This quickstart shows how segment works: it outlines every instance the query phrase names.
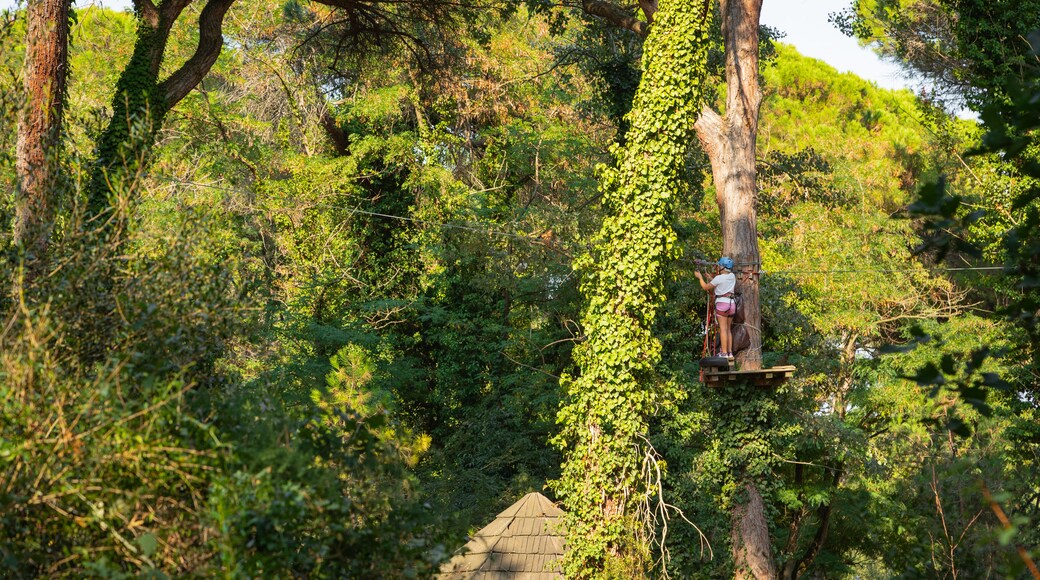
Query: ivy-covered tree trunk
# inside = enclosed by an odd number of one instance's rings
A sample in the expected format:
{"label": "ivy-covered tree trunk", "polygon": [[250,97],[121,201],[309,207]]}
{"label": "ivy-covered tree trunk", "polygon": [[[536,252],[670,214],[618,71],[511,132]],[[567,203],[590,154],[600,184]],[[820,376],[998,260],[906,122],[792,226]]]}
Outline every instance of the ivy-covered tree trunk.
{"label": "ivy-covered tree trunk", "polygon": [[216,61],[223,46],[222,27],[224,15],[235,0],[208,0],[200,13],[198,25],[199,39],[193,56],[161,83],[159,77],[172,27],[192,0],[164,0],[156,6],[149,0],[134,0],[134,6],[138,21],[137,38],[132,56],[121,74],[112,103],[114,115],[98,140],[97,155],[88,186],[88,214],[98,216],[111,207],[113,193],[128,185],[142,167],[168,112],[202,80]]}
{"label": "ivy-covered tree trunk", "polygon": [[67,81],[70,4],[68,0],[30,0],[26,10],[26,37],[23,87],[25,92],[26,103],[20,115],[16,149],[16,170],[17,178],[14,244],[21,249],[25,261],[27,278],[31,278],[42,271],[53,222],[60,168],[59,152]]}
{"label": "ivy-covered tree trunk", "polygon": [[[724,116],[706,106],[696,124],[697,135],[710,160],[720,213],[723,239],[723,253],[733,258],[744,303],[745,326],[751,346],[737,356],[743,369],[761,369],[762,327],[758,280],[760,257],[757,239],[756,197],[757,193],[755,156],[761,95],[758,79],[759,24],[762,0],[721,0],[721,27],[725,46],[726,106]],[[731,549],[738,577],[775,578],[777,574],[773,559],[764,504],[757,482],[743,474],[737,473],[742,491],[732,513]]]}
{"label": "ivy-covered tree trunk", "polygon": [[87,185],[86,224],[99,239],[92,247],[100,267],[92,272],[93,277],[81,282],[82,290],[92,296],[90,303],[96,314],[85,319],[94,323],[89,329],[83,328],[80,357],[84,363],[90,364],[102,359],[112,347],[116,326],[105,322],[117,310],[118,278],[117,260],[109,259],[121,252],[136,187],[167,113],[203,79],[219,56],[223,42],[221,31],[224,15],[234,0],[208,0],[199,15],[198,44],[193,55],[163,81],[159,81],[171,31],[191,0],[164,0],[156,6],[151,0],[134,0],[137,28],[134,50],[118,81],[112,102],[113,116],[97,141],[95,157]]}
{"label": "ivy-covered tree trunk", "polygon": [[600,187],[609,215],[594,241],[594,250],[577,263],[583,274],[582,290],[588,301],[582,320],[587,340],[575,352],[581,376],[563,381],[569,396],[558,417],[562,427],[557,443],[567,455],[556,487],[567,508],[568,551],[565,567],[567,577],[640,576],[649,568],[646,537],[638,512],[639,503],[651,493],[641,469],[649,447],[643,443],[649,418],[655,409],[661,345],[652,335],[653,324],[664,299],[663,285],[666,262],[675,255],[673,225],[675,201],[684,189],[682,181],[684,161],[699,107],[706,62],[706,40],[711,12],[709,0],[663,0],[645,44],[644,73],[628,118],[631,124],[626,145],[614,148],[615,166],[603,170]]}

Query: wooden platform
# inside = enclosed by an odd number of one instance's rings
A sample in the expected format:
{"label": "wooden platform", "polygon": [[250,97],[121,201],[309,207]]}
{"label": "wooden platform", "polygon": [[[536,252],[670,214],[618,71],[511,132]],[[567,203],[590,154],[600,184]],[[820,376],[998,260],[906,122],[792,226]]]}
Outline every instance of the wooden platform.
{"label": "wooden platform", "polygon": [[764,387],[777,386],[793,376],[796,366],[782,366],[757,370],[736,370],[713,367],[701,368],[701,379],[707,386],[722,386],[726,383],[733,382],[748,382],[755,385]]}

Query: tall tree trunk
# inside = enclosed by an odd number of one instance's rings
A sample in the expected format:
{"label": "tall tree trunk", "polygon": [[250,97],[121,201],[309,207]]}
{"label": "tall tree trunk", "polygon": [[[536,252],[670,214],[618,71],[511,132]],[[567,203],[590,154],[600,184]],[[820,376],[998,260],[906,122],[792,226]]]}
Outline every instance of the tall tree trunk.
{"label": "tall tree trunk", "polygon": [[750,482],[744,482],[746,502],[737,504],[732,511],[731,537],[732,555],[735,567],[735,578],[776,579],[777,571],[772,554],[768,523],[765,517],[764,501],[756,486]]}
{"label": "tall tree trunk", "polygon": [[69,0],[30,0],[27,9],[26,51],[24,67],[24,87],[26,102],[19,121],[16,151],[16,212],[14,226],[14,242],[22,251],[26,265],[26,276],[31,279],[43,271],[54,216],[60,168],[59,153],[68,66]]}
{"label": "tall tree trunk", "polygon": [[[727,89],[725,116],[705,106],[695,124],[696,133],[710,160],[720,210],[724,253],[734,260],[744,304],[745,326],[750,339],[750,347],[737,355],[743,369],[761,369],[762,347],[762,331],[759,286],[760,255],[757,240],[756,198],[757,194],[755,157],[761,93],[758,81],[759,24],[762,0],[720,0],[721,26],[724,40]],[[763,500],[754,482],[741,475],[746,494],[746,501],[735,506],[732,516],[733,556],[740,578],[749,573],[758,578],[776,578],[777,574],[772,552]],[[600,17],[615,26],[629,29],[645,36],[649,27],[634,18],[630,8],[622,8],[612,2],[598,1],[582,1],[586,13]],[[649,23],[653,21],[658,5],[652,0],[640,0],[639,5]]]}
{"label": "tall tree trunk", "polygon": [[743,369],[761,369],[761,315],[758,280],[760,258],[757,237],[756,197],[757,193],[755,156],[761,92],[758,83],[758,65],[759,23],[762,0],[721,0],[721,25],[725,46],[725,66],[727,87],[725,116],[705,107],[695,126],[698,137],[710,160],[720,213],[723,239],[723,253],[734,260],[744,304],[745,325],[750,339],[750,347],[738,355]]}
{"label": "tall tree trunk", "polygon": [[[802,556],[793,562],[790,575],[785,574],[785,578],[795,579],[811,565],[822,550],[828,537],[832,513],[833,515],[832,504],[828,503],[819,507],[817,511],[818,527],[815,535]],[[830,484],[835,492],[841,484],[844,471],[844,462],[839,462],[833,470]]]}
{"label": "tall tree trunk", "polygon": [[690,129],[700,109],[711,13],[709,0],[662,0],[644,48],[644,71],[628,117],[630,125],[625,146],[613,148],[614,164],[602,172],[599,183],[607,214],[588,254],[576,262],[582,274],[581,289],[587,300],[582,312],[582,325],[587,338],[575,351],[575,360],[581,371],[580,377],[561,381],[568,393],[557,419],[562,427],[556,441],[565,454],[561,477],[554,485],[567,507],[568,554],[563,564],[567,577],[600,578],[610,575],[629,577],[641,576],[653,564],[647,557],[647,531],[639,514],[645,498],[654,493],[643,472],[645,458],[653,453],[644,443],[650,419],[657,411],[660,379],[657,371],[662,345],[654,335],[654,323],[664,299],[664,285],[667,263],[674,258],[674,210],[683,186],[683,163],[692,137]]}
{"label": "tall tree trunk", "polygon": [[[757,193],[755,156],[761,93],[758,81],[759,24],[762,0],[720,0],[721,26],[725,45],[726,105],[724,116],[706,107],[695,125],[698,137],[710,160],[720,213],[724,253],[734,260],[744,304],[745,325],[750,339],[750,347],[738,355],[743,369],[761,369],[762,328],[758,280],[760,257],[757,239],[756,197]],[[763,499],[754,481],[744,480],[745,502],[737,503],[732,514],[732,551],[737,577],[776,578],[777,572],[773,557]]]}

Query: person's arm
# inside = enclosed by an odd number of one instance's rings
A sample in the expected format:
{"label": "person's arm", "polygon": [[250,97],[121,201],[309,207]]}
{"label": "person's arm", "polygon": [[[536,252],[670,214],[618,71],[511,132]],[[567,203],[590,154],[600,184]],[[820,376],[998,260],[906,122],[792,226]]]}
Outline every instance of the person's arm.
{"label": "person's arm", "polygon": [[695,271],[695,275],[699,282],[701,287],[706,291],[711,291],[715,289],[714,285],[705,281],[701,272],[699,271]]}

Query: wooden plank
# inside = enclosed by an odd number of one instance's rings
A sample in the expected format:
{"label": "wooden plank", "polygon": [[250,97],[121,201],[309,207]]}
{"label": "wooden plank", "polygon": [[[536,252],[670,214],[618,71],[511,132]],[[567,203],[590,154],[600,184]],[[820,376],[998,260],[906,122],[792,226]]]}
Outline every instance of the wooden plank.
{"label": "wooden plank", "polygon": [[796,366],[784,366],[753,370],[725,370],[715,367],[702,368],[702,375],[704,383],[717,383],[727,381],[748,381],[760,386],[772,386],[777,385],[789,378],[793,377]]}

